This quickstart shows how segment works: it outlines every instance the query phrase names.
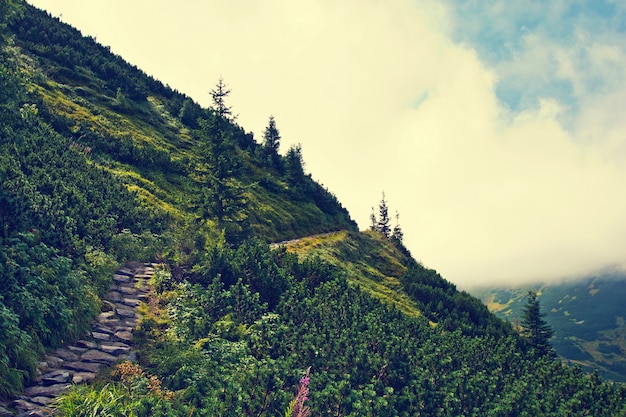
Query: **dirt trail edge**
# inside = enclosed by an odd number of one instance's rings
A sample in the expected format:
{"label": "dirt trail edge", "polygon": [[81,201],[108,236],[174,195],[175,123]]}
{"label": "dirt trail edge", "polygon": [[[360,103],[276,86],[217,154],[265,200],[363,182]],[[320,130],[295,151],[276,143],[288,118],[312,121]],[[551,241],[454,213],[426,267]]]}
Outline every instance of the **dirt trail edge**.
{"label": "dirt trail edge", "polygon": [[134,360],[134,354],[132,350],[133,332],[138,322],[139,316],[137,308],[142,301],[146,301],[150,290],[148,281],[154,272],[154,264],[130,263],[114,272],[112,288],[103,299],[102,311],[92,324],[92,331],[71,345],[49,352],[37,366],[39,375],[34,384],[26,388],[21,396],[15,398],[9,405],[17,411],[12,413],[0,406],[0,416],[15,416],[24,417],[51,416],[53,411],[49,406],[55,398],[70,388],[74,384],[86,383],[92,380],[101,368],[122,360]]}

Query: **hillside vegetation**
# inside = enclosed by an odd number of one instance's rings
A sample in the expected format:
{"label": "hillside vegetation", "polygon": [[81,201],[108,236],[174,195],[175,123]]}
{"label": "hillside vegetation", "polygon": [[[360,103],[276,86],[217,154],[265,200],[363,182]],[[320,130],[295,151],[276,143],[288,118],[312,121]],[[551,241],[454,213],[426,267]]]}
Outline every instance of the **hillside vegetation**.
{"label": "hillside vegetation", "polygon": [[[546,313],[546,320],[554,330],[554,336],[551,341],[557,353],[572,364],[579,365],[588,372],[597,371],[603,376],[612,380],[626,382],[626,327],[623,301],[626,297],[626,277],[622,274],[605,274],[572,282],[536,285],[531,286],[539,290],[539,297]],[[496,315],[513,323],[519,320],[526,293],[524,288],[486,288],[475,291]]]}
{"label": "hillside vegetation", "polygon": [[[136,363],[123,363],[84,386],[75,387],[55,404],[59,415],[214,416],[286,416],[298,385],[309,390],[305,404],[314,416],[448,416],[623,415],[626,411],[626,388],[539,354],[505,322],[490,314],[482,303],[415,261],[400,240],[392,240],[377,232],[360,232],[336,197],[305,172],[301,147],[292,147],[282,156],[268,136],[262,144],[233,121],[223,101],[208,109],[148,76],[71,27],[20,1],[0,2],[1,43],[0,88],[0,397],[13,397],[35,378],[38,359],[48,350],[78,338],[89,329],[116,267],[126,261],[158,261],[160,265],[151,282],[154,290],[135,332]],[[221,79],[215,91],[224,91]]]}

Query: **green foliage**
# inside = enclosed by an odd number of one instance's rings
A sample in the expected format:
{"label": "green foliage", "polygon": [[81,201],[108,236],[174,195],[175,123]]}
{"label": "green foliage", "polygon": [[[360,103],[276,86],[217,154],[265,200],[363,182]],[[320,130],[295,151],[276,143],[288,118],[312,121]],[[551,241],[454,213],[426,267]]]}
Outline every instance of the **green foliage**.
{"label": "green foliage", "polygon": [[76,386],[68,393],[59,398],[55,403],[56,415],[71,417],[112,416],[155,417],[171,417],[183,415],[191,415],[195,409],[180,404],[172,392],[161,389],[161,381],[156,377],[145,374],[141,368],[128,362],[124,362],[117,365],[113,374],[115,381],[94,386]]}
{"label": "green foliage", "polygon": [[[26,4],[22,13],[7,24],[16,41],[12,58],[0,61],[0,134],[0,262],[2,281],[0,285],[0,390],[4,395],[14,392],[32,377],[38,352],[81,335],[98,309],[98,294],[105,290],[115,262],[160,256],[171,263],[171,268],[153,279],[160,296],[152,301],[135,335],[142,366],[129,365],[106,378],[106,383],[73,390],[57,404],[62,415],[183,415],[268,416],[284,414],[304,369],[311,366],[308,405],[313,416],[399,415],[619,415],[625,413],[626,390],[566,367],[549,357],[536,358],[520,349],[521,339],[469,296],[414,261],[406,249],[377,233],[357,234],[356,226],[335,196],[305,173],[301,147],[294,146],[270,168],[261,145],[230,119],[230,109],[223,100],[229,92],[221,80],[217,87],[215,109],[204,109],[128,64],[91,39]],[[302,258],[284,249],[271,250],[267,242],[343,229],[349,231],[309,238],[312,249]]]}
{"label": "green foliage", "polygon": [[547,315],[541,311],[539,302],[536,291],[529,290],[527,302],[522,311],[522,320],[521,324],[522,328],[521,334],[525,337],[529,345],[539,357],[547,355],[554,356],[554,351],[549,341],[553,334],[551,327],[545,322],[544,317]]}

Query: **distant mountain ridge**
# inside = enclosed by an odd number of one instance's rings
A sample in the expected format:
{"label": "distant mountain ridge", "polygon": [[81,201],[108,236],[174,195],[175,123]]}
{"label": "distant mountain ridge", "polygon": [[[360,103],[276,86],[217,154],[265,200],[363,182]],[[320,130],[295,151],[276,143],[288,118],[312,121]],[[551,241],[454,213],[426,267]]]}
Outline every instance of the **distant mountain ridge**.
{"label": "distant mountain ridge", "polygon": [[473,291],[475,295],[480,297],[495,314],[504,319],[513,322],[520,319],[522,307],[525,301],[526,290],[530,288],[537,289],[542,309],[546,314],[546,320],[553,327],[554,335],[551,342],[558,354],[569,362],[577,364],[590,371],[597,370],[601,375],[616,381],[626,381],[626,310],[623,305],[626,298],[626,273],[613,273],[595,276],[570,282],[551,284],[542,284],[517,288],[501,288],[491,287]]}

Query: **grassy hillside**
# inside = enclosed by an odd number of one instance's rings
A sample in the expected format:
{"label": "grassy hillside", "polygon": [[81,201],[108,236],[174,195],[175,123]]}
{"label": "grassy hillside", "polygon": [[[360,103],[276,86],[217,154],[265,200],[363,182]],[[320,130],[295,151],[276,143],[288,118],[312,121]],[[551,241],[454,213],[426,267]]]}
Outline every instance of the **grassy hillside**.
{"label": "grassy hillside", "polygon": [[[546,320],[555,331],[551,342],[558,354],[565,359],[590,371],[597,370],[602,375],[615,381],[626,381],[626,330],[623,302],[626,297],[626,277],[616,274],[589,278],[575,282],[532,286],[538,290],[539,300],[546,315]],[[514,322],[521,317],[521,309],[525,302],[526,289],[518,288],[509,289],[489,288],[477,292],[491,310],[504,319]]]}
{"label": "grassy hillside", "polygon": [[[13,55],[29,91],[29,99],[37,109],[39,117],[61,136],[81,149],[89,149],[90,161],[116,175],[147,205],[159,208],[176,221],[213,222],[216,214],[203,212],[202,197],[205,193],[212,162],[206,158],[212,142],[218,134],[233,147],[228,158],[242,189],[242,198],[246,205],[246,216],[235,220],[246,234],[264,235],[269,240],[277,240],[343,228],[354,228],[355,224],[333,195],[306,175],[293,176],[285,157],[267,155],[262,146],[239,126],[215,113],[212,109],[203,109],[187,97],[163,85],[111,53],[92,39],[79,36],[79,32],[35,9],[28,7],[28,12],[13,20],[10,27],[15,33]],[[223,123],[216,131],[210,127]]]}
{"label": "grassy hillside", "polygon": [[[217,107],[204,108],[146,75],[91,39],[20,1],[0,2],[1,52],[0,79],[0,398],[15,395],[36,377],[38,360],[46,351],[76,339],[88,331],[117,265],[126,261],[162,261],[151,282],[153,289],[134,333],[138,363],[125,363],[100,375],[92,385],[72,388],[56,405],[60,416],[114,415],[161,416],[285,416],[297,386],[308,388],[306,404],[315,416],[396,416],[623,415],[626,411],[626,388],[582,373],[548,356],[541,356],[505,322],[492,315],[478,299],[459,291],[434,270],[418,264],[400,242],[376,232],[360,232],[336,198],[304,172],[301,149],[293,147],[284,156],[261,144]],[[289,241],[284,244],[270,247],[269,242]]]}

